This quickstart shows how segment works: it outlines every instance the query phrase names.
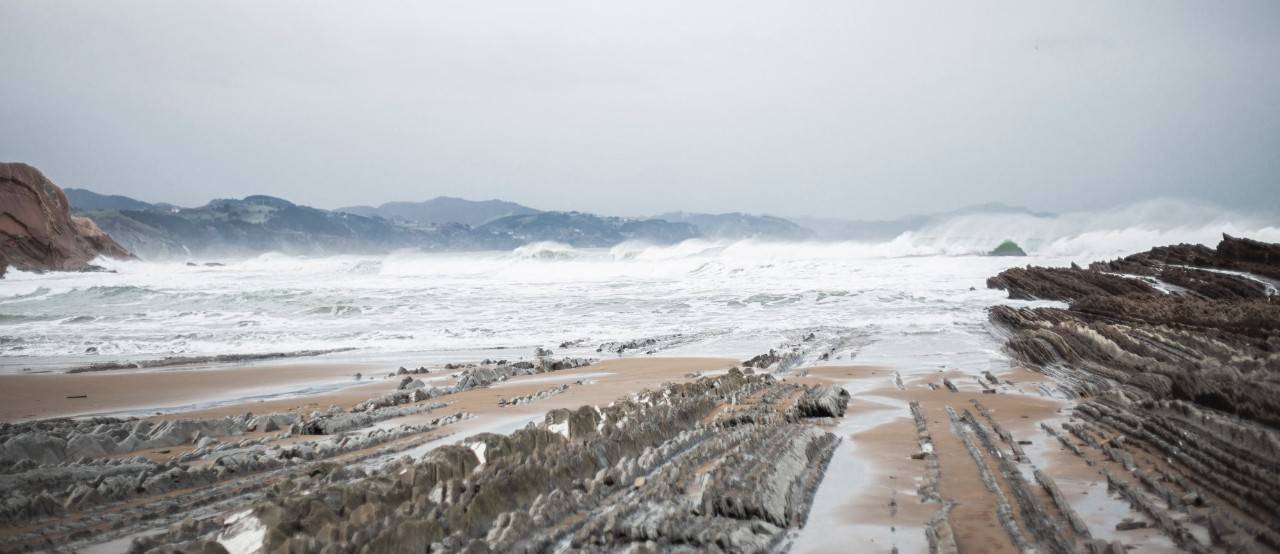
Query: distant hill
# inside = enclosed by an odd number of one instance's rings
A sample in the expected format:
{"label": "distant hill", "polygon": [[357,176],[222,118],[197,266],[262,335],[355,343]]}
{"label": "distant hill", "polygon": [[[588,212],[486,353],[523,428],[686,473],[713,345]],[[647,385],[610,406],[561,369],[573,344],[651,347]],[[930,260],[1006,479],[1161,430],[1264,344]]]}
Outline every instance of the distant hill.
{"label": "distant hill", "polygon": [[737,213],[710,214],[700,213],[671,212],[656,217],[667,221],[687,223],[696,227],[702,236],[711,238],[734,239],[746,239],[750,238],[786,240],[802,240],[810,238],[814,235],[813,231],[786,219],[774,216]]}
{"label": "distant hill", "polygon": [[475,201],[452,197],[443,196],[421,202],[389,202],[377,207],[365,206],[356,206],[336,209],[336,211],[366,216],[374,216],[423,224],[459,223],[474,226],[479,226],[507,216],[539,213],[539,211],[513,202],[498,200]]}
{"label": "distant hill", "polygon": [[[92,218],[102,229],[143,259],[253,255],[273,251],[303,255],[382,252],[408,247],[427,251],[510,249],[529,242],[556,241],[580,247],[608,247],[627,240],[672,243],[701,235],[695,225],[658,219],[613,218],[575,212],[541,212],[508,201],[475,202],[442,197],[422,203],[389,203],[369,215],[355,214],[351,208],[331,211],[299,205],[285,199],[257,194],[242,199],[216,199],[201,207],[181,208],[169,204],[149,204],[122,196],[102,195],[78,188],[77,200],[71,202],[76,211]],[[412,219],[403,215],[417,212],[421,217],[438,217],[446,220],[484,221],[480,225],[462,221],[432,221]],[[443,216],[421,216],[435,210]]]}
{"label": "distant hill", "polygon": [[121,195],[104,195],[89,190],[76,188],[65,188],[65,192],[72,210],[79,211],[104,210],[148,210],[153,208],[152,204]]}
{"label": "distant hill", "polygon": [[656,243],[667,244],[701,236],[696,227],[687,223],[671,222],[660,219],[640,219],[598,216],[579,212],[540,212],[533,214],[508,216],[489,223],[479,228],[498,234],[508,234],[520,242],[555,241],[578,247],[602,247],[611,246],[627,240],[642,240]]}
{"label": "distant hill", "polygon": [[949,219],[966,215],[985,214],[1023,214],[1035,217],[1051,217],[1055,214],[1044,212],[1036,212],[1026,208],[998,203],[984,203],[946,212],[906,216],[900,218],[887,220],[850,220],[831,218],[791,217],[792,220],[814,231],[814,238],[821,240],[889,240],[905,232],[918,230]]}
{"label": "distant hill", "polygon": [[245,255],[271,251],[308,255],[391,251],[400,248],[417,248],[428,250],[507,249],[517,245],[510,236],[498,235],[460,224],[408,227],[377,217],[368,217],[301,206],[280,198],[258,195],[239,199],[218,199],[198,208],[99,210],[85,212],[112,236],[144,258],[159,258],[179,256],[224,256]]}

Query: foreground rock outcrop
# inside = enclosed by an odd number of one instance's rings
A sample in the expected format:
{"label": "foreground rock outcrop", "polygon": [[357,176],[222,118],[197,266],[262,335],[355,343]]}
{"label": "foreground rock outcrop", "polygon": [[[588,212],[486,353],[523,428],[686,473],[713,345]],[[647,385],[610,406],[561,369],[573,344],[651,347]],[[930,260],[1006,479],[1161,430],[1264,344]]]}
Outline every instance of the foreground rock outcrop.
{"label": "foreground rock outcrop", "polygon": [[0,277],[9,267],[29,271],[81,271],[95,268],[89,262],[99,256],[127,259],[132,255],[105,233],[90,219],[70,215],[68,202],[64,191],[32,166],[20,163],[0,163]]}
{"label": "foreground rock outcrop", "polygon": [[[0,425],[0,490],[5,491],[0,510],[0,552],[66,547],[70,542],[86,538],[94,528],[126,529],[151,528],[167,517],[190,515],[207,505],[223,502],[250,502],[261,494],[264,484],[282,479],[289,472],[331,471],[333,465],[390,455],[432,439],[440,429],[470,416],[464,413],[421,418],[422,423],[381,428],[375,424],[389,419],[431,415],[446,404],[425,402],[353,413],[336,408],[304,415],[292,412],[205,419],[177,419],[158,421],[116,418],[58,419]],[[183,488],[181,496],[169,493]]]}
{"label": "foreground rock outcrop", "polygon": [[[1068,308],[1020,308],[999,305],[991,310],[990,320],[1011,332],[1005,346],[1012,356],[1054,377],[1063,394],[1081,399],[1066,430],[1089,446],[1096,445],[1138,479],[1133,482],[1108,474],[1109,483],[1156,522],[1183,550],[1203,551],[1212,546],[1234,551],[1280,550],[1280,432],[1280,305],[1275,279],[1280,276],[1280,246],[1225,235],[1215,250],[1199,245],[1169,246],[1084,268],[1012,268],[989,280],[989,287],[1007,289],[1011,298],[1068,301]],[[1187,529],[1189,521],[1206,522],[1211,534],[1208,544]]]}
{"label": "foreground rock outcrop", "polygon": [[577,551],[766,552],[786,549],[789,531],[804,525],[813,495],[839,438],[807,422],[842,416],[849,396],[839,388],[782,383],[769,375],[747,375],[735,369],[725,375],[643,392],[607,406],[552,410],[542,422],[507,435],[479,434],[458,444],[438,447],[419,460],[401,459],[370,473],[295,476],[272,485],[262,501],[240,513],[172,527],[167,533],[135,541],[133,552],[221,551],[225,544],[249,542],[267,552],[504,552]]}

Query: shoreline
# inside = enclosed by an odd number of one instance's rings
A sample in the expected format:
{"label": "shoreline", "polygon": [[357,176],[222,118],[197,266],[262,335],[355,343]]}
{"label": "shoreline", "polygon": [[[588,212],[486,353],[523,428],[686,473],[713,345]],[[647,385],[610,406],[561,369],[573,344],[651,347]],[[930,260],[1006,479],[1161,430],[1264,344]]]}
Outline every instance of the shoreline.
{"label": "shoreline", "polygon": [[[1279,275],[1280,247],[1225,237],[1216,252],[1187,246],[1167,247],[1084,268],[1010,268],[987,281],[1016,299],[1050,298],[1056,305],[996,304],[988,309],[986,330],[1003,343],[1001,356],[987,355],[972,342],[931,329],[859,343],[857,334],[818,329],[741,363],[727,358],[632,357],[588,363],[573,358],[449,365],[447,370],[395,372],[362,365],[374,378],[355,380],[355,364],[256,365],[238,368],[0,376],[0,386],[23,399],[0,410],[1,417],[50,417],[87,407],[116,413],[164,404],[179,411],[132,420],[52,420],[4,426],[2,482],[14,493],[0,515],[22,527],[0,528],[0,545],[35,546],[32,530],[52,521],[71,538],[103,523],[120,530],[93,539],[109,541],[166,525],[198,506],[219,502],[275,534],[253,540],[264,548],[316,550],[327,545],[405,545],[429,522],[458,550],[470,544],[498,550],[552,545],[632,545],[657,539],[702,546],[737,540],[810,552],[881,549],[1003,552],[1280,550],[1273,525],[1276,451],[1274,397],[1268,394],[1269,331],[1280,321],[1271,290],[1235,274],[1188,268],[1186,258],[1214,268],[1242,266]],[[202,514],[201,527],[172,527],[142,545],[182,544],[194,550],[240,540],[238,526],[224,521],[220,509]],[[850,359],[893,359],[882,366],[812,364],[839,357],[843,346]],[[327,518],[314,516],[315,496],[348,500]],[[1256,362],[1251,372],[1221,372],[1247,358]]]}

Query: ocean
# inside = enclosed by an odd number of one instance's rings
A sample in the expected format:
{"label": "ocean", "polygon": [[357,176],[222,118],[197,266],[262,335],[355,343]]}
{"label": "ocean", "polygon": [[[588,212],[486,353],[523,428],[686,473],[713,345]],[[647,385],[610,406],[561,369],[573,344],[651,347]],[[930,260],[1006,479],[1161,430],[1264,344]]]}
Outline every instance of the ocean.
{"label": "ocean", "polygon": [[[1176,242],[1215,244],[1223,232],[1280,241],[1280,228],[1233,214],[1187,213],[1185,204],[1128,208],[1127,212],[1061,216],[987,215],[960,218],[881,242],[793,242],[692,240],[666,246],[626,243],[607,249],[577,249],[554,243],[537,243],[502,252],[436,253],[401,251],[383,255],[302,257],[271,253],[245,259],[178,261],[98,261],[110,272],[37,274],[15,271],[0,282],[0,372],[65,369],[94,363],[233,354],[288,353],[311,350],[354,349],[324,356],[326,360],[384,361],[390,366],[529,357],[541,346],[559,355],[605,358],[636,355],[749,357],[774,349],[793,353],[795,364],[873,364],[892,367],[1007,367],[998,332],[987,324],[986,307],[1007,301],[1004,292],[986,289],[985,279],[1010,266],[1086,264]],[[1029,251],[1028,257],[994,257],[983,254],[1004,239],[1013,239]]]}

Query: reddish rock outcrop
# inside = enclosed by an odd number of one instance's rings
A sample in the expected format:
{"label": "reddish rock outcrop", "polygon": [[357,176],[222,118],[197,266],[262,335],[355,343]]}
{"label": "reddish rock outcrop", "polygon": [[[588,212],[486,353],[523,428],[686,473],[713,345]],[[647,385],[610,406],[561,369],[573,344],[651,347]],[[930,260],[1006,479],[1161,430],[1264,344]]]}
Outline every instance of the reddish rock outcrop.
{"label": "reddish rock outcrop", "polygon": [[68,201],[64,191],[32,166],[20,163],[0,163],[0,277],[10,265],[17,269],[32,271],[79,271],[95,269],[89,262],[99,256],[127,259],[133,256],[89,219],[70,215]]}

